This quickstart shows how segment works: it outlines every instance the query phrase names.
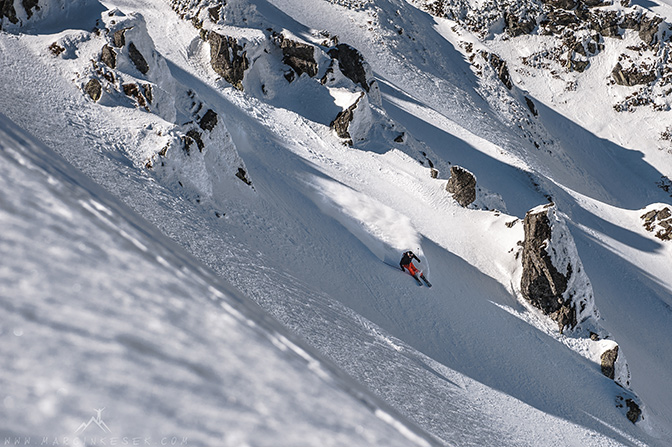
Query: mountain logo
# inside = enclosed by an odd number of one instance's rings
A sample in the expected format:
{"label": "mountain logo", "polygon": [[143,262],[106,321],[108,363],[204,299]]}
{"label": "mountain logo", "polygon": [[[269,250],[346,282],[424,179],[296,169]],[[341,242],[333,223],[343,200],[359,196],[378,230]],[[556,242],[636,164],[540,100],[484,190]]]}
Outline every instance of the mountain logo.
{"label": "mountain logo", "polygon": [[97,425],[103,432],[107,433],[111,433],[111,431],[104,421],[103,421],[101,416],[102,412],[105,408],[100,409],[95,409],[96,417],[92,416],[89,421],[81,424],[75,433],[78,434],[83,432],[92,424]]}

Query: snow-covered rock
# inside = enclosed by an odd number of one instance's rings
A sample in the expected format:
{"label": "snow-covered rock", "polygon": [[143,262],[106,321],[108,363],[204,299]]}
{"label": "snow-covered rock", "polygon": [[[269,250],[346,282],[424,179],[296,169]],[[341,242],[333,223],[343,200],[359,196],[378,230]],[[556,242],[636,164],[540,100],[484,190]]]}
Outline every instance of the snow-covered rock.
{"label": "snow-covered rock", "polygon": [[466,207],[473,203],[476,198],[476,186],[477,182],[475,176],[468,170],[459,166],[452,166],[451,168],[449,181],[446,186],[447,191],[451,193],[455,199],[461,206]]}
{"label": "snow-covered rock", "polygon": [[524,224],[525,236],[522,256],[523,270],[521,289],[523,296],[531,303],[557,322],[560,330],[576,328],[577,324],[589,318],[597,318],[597,312],[594,305],[591,285],[585,273],[572,238],[567,227],[558,215],[555,205],[549,204],[531,210],[526,214]]}

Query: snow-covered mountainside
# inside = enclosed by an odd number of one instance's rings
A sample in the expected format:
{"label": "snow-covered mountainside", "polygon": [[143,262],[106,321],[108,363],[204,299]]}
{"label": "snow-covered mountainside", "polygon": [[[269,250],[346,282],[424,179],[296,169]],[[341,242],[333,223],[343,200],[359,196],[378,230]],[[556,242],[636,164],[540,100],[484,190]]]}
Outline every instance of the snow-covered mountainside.
{"label": "snow-covered mountainside", "polygon": [[[123,438],[175,439],[191,445],[451,445],[664,446],[672,444],[672,226],[671,67],[672,8],[664,2],[371,0],[5,0],[0,2],[0,146],[2,159],[1,244],[2,351],[10,366],[3,369],[0,433],[4,443],[79,440],[87,434]],[[419,286],[398,267],[402,252],[413,249],[433,287]]]}

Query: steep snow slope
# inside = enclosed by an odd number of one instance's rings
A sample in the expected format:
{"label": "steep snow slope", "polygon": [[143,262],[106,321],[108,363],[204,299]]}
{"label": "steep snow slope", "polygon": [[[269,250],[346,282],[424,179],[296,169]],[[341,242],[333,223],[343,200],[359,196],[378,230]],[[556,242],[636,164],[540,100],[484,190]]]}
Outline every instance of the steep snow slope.
{"label": "steep snow slope", "polygon": [[345,375],[312,354],[256,306],[66,162],[0,114],[1,248],[4,258],[0,271],[2,355],[5,365],[0,375],[3,391],[0,438],[5,445],[74,445],[138,443],[157,445],[433,445],[432,439],[392,414]]}
{"label": "steep snow slope", "polygon": [[[196,187],[180,188],[176,179],[204,173],[190,169],[186,158],[173,163],[178,175],[173,181],[142,169],[148,150],[160,151],[156,130],[182,125],[134,108],[133,102],[90,103],[72,81],[97,55],[105,40],[85,34],[68,58],[55,58],[45,50],[57,38],[68,42],[72,33],[2,35],[3,107],[17,123],[33,132],[211,266],[405,414],[447,442],[463,445],[556,445],[665,445],[671,421],[665,384],[669,382],[669,342],[651,343],[623,320],[652,321],[651,339],[667,340],[669,309],[662,305],[669,296],[669,248],[658,243],[638,225],[634,210],[627,213],[606,204],[637,203],[650,189],[626,187],[614,194],[609,187],[624,169],[618,161],[606,165],[598,177],[592,174],[596,161],[577,174],[583,160],[556,143],[559,155],[534,154],[532,142],[510,127],[515,114],[491,103],[507,94],[494,78],[481,84],[452,42],[451,28],[402,2],[370,2],[355,11],[325,2],[228,2],[231,13],[229,32],[252,43],[261,40],[268,25],[311,41],[320,28],[361,49],[380,81],[384,107],[370,124],[384,129],[349,149],[328,130],[329,111],[337,112],[321,89],[303,75],[272,101],[250,77],[242,94],[214,74],[209,66],[208,49],[189,22],[180,22],[164,3],[104,2],[126,14],[141,12],[158,55],[167,61],[163,73],[191,90],[218,113],[230,136],[228,147],[244,159],[254,190],[235,179],[222,179],[211,198]],[[516,301],[518,265],[515,255],[523,231],[519,222],[507,227],[530,208],[546,201],[551,194],[572,225],[596,239],[577,239],[606,326],[632,363],[633,387],[646,405],[648,419],[633,427],[612,402],[621,389],[601,374],[599,366],[567,348],[549,323]],[[512,215],[459,208],[443,189],[450,161],[475,171],[489,201]],[[418,249],[436,287],[419,290],[408,277],[385,265],[401,247]],[[589,131],[571,138],[578,130],[550,109],[541,111],[545,138],[554,138],[571,148],[574,141],[599,142]],[[642,286],[650,306],[619,312],[630,301],[628,293]],[[630,253],[651,266],[652,282],[627,264]],[[409,144],[395,145],[384,131],[394,117],[394,132],[407,134]],[[439,167],[442,179],[432,179],[421,150]],[[652,171],[646,164],[638,164],[632,185]],[[637,277],[608,295],[599,288]],[[257,68],[258,82],[281,67],[270,64],[266,73]],[[622,267],[612,270],[599,263],[600,258]],[[665,201],[661,192],[655,189],[650,201]],[[621,151],[604,142],[603,147],[617,156]],[[89,28],[99,19],[91,14]],[[599,241],[599,250],[586,244]]]}

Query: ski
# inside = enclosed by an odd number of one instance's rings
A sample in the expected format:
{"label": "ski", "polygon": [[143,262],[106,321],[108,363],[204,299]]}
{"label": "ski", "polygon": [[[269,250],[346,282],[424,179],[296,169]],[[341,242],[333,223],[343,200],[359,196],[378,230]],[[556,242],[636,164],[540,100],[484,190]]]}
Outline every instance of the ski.
{"label": "ski", "polygon": [[424,281],[427,286],[431,288],[432,286],[432,285],[423,274],[422,276],[421,274],[420,278]]}
{"label": "ski", "polygon": [[422,286],[423,284],[421,280],[416,276],[413,276],[413,277],[416,281],[418,286]]}

